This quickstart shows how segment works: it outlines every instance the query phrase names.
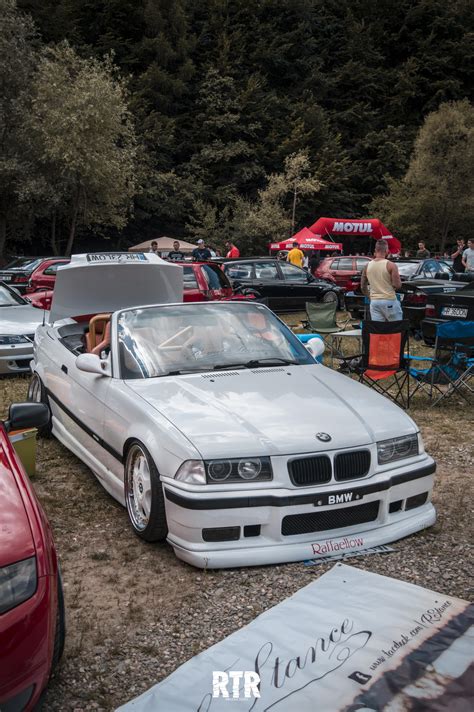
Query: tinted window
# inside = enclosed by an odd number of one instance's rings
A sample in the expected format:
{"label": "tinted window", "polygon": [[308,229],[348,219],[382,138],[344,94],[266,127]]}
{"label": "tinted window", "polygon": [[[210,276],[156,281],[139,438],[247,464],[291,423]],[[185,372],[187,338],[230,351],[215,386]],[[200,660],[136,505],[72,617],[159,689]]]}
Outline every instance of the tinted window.
{"label": "tinted window", "polygon": [[219,267],[212,265],[207,264],[202,266],[202,270],[207,283],[210,289],[214,290],[218,290],[229,286],[225,277]]}
{"label": "tinted window", "polygon": [[[255,278],[257,279],[270,280],[279,279],[279,275],[275,262],[260,262],[255,264]],[[284,263],[280,263],[283,265]]]}
{"label": "tinted window", "polygon": [[184,289],[197,289],[198,285],[195,277],[193,267],[183,267],[183,285]]}
{"label": "tinted window", "polygon": [[237,264],[233,263],[231,264],[225,264],[224,267],[225,272],[230,279],[252,279],[252,264],[247,263],[241,264]]}
{"label": "tinted window", "polygon": [[281,263],[281,267],[285,280],[294,282],[303,283],[308,283],[308,275],[305,271],[287,263]]}
{"label": "tinted window", "polygon": [[430,278],[434,278],[436,274],[439,270],[438,269],[438,263],[434,260],[427,260],[423,265],[420,271],[420,275]]}
{"label": "tinted window", "polygon": [[337,269],[340,270],[352,270],[353,268],[353,263],[352,258],[343,258],[339,260],[338,261],[338,265]]}
{"label": "tinted window", "polygon": [[55,263],[44,270],[44,274],[47,275],[55,275],[57,272],[58,267],[67,263]]}
{"label": "tinted window", "polygon": [[38,267],[42,260],[41,258],[22,257],[20,258],[16,258],[3,269],[19,269],[23,270],[27,272],[31,272]]}
{"label": "tinted window", "polygon": [[371,260],[367,259],[358,258],[356,261],[356,268],[358,271],[362,271],[368,263]]}

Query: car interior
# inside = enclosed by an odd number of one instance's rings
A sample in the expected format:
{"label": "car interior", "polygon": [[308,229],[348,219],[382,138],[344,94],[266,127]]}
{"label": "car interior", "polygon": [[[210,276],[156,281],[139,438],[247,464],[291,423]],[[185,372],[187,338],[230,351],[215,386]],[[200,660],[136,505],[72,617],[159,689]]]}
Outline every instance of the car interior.
{"label": "car interior", "polygon": [[92,316],[89,320],[84,321],[80,321],[62,326],[58,330],[60,341],[66,348],[77,356],[84,353],[92,353],[102,357],[106,357],[110,350],[110,326],[111,313],[103,313]]}

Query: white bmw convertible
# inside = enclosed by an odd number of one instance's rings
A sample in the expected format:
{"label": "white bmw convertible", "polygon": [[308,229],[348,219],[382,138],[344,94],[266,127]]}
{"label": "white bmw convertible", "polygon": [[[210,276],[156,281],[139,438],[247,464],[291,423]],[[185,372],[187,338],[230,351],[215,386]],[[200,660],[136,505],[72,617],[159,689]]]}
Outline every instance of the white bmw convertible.
{"label": "white bmw convertible", "polygon": [[167,540],[180,558],[196,566],[214,568],[295,561],[383,544],[403,537],[435,523],[435,511],[431,501],[435,463],[425,452],[418,429],[408,415],[381,395],[316,362],[314,356],[266,306],[249,302],[176,303],[182,299],[182,269],[151,255],[111,255],[79,255],[58,270],[49,323],[37,329],[29,398],[50,404],[52,433],[89,466],[109,493],[127,508],[133,530],[146,541]]}

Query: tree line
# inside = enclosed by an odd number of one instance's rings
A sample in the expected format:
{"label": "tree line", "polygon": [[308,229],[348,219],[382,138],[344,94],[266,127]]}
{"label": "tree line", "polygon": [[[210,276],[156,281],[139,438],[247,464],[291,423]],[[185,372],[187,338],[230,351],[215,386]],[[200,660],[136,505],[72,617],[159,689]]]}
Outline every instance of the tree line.
{"label": "tree line", "polygon": [[268,241],[282,239],[322,215],[348,217],[378,216],[409,246],[422,236],[440,248],[460,234],[468,236],[474,209],[472,195],[473,118],[472,93],[474,5],[468,0],[262,0],[43,0],[0,0],[0,74],[2,85],[0,100],[0,255],[28,252],[69,253],[82,247],[124,247],[163,234],[191,239],[202,237],[219,246],[229,237],[252,254],[264,250]]}

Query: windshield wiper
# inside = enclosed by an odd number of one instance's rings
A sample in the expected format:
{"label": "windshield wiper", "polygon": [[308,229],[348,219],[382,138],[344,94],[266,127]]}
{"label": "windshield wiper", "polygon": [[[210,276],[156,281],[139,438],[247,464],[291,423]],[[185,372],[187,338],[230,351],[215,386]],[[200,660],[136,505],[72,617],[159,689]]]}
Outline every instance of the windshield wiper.
{"label": "windshield wiper", "polygon": [[236,368],[256,368],[262,366],[285,365],[295,365],[299,363],[298,361],[280,358],[278,357],[267,357],[269,358],[253,359],[246,362],[242,362],[227,364],[219,364],[214,366],[212,370],[222,370]]}

